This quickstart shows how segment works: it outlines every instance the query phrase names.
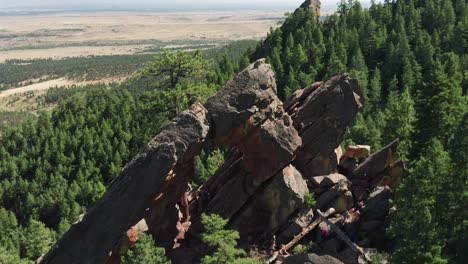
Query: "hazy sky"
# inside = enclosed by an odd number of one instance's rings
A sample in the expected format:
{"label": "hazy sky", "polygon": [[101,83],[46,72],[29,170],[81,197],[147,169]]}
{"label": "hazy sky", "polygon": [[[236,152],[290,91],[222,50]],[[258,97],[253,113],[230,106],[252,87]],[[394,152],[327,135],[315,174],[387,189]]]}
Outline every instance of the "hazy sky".
{"label": "hazy sky", "polygon": [[[133,7],[146,6],[166,8],[171,7],[183,8],[184,7],[198,7],[203,8],[207,7],[220,8],[225,7],[262,8],[281,8],[279,7],[293,8],[298,6],[305,0],[0,0],[0,8],[33,7],[50,7],[54,6],[59,7],[71,6],[78,7],[92,6],[127,7],[131,6]],[[322,0],[322,6],[335,6],[339,0]],[[365,3],[370,1],[361,1]]]}

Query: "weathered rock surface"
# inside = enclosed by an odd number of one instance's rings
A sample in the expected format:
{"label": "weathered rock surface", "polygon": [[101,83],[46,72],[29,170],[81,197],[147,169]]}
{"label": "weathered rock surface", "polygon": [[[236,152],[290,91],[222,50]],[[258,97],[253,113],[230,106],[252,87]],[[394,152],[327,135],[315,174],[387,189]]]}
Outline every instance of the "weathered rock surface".
{"label": "weathered rock surface", "polygon": [[188,163],[208,134],[209,128],[209,121],[207,117],[207,111],[201,104],[195,104],[188,110],[180,114],[168,127],[152,140],[148,144],[145,149],[132,160],[124,169],[121,175],[109,186],[107,191],[101,199],[89,211],[84,217],[82,221],[74,225],[64,234],[44,257],[41,263],[104,263],[109,256],[109,253],[119,240],[122,234],[142,219],[146,210],[150,206],[151,198],[158,194],[163,194],[170,190],[175,190],[186,182],[185,175],[176,176],[177,164]]}
{"label": "weathered rock surface", "polygon": [[290,241],[313,221],[314,215],[313,209],[306,208],[299,212],[297,216],[293,218],[289,222],[285,224],[285,229],[280,232],[279,233],[278,237],[278,241],[285,244],[286,243]]}
{"label": "weathered rock surface", "polygon": [[337,259],[327,255],[320,256],[316,254],[300,254],[302,255],[297,255],[289,257],[285,259],[284,264],[343,264],[343,262],[342,262]]}
{"label": "weathered rock surface", "polygon": [[305,195],[309,192],[306,182],[298,171],[291,165],[289,165],[274,177],[270,183],[262,190],[258,191],[252,198],[252,202],[246,205],[235,217],[231,219],[231,227],[239,230],[242,237],[261,235],[270,232],[276,231],[283,223],[287,222],[293,212],[300,208],[304,204]]}
{"label": "weathered rock surface", "polygon": [[316,176],[311,178],[310,181],[317,187],[329,187],[334,185],[338,183],[342,180],[346,180],[347,179],[346,176],[336,173],[334,174],[327,175],[321,176]]}
{"label": "weathered rock surface", "polygon": [[250,144],[257,144],[257,154],[262,146],[271,158],[263,166],[252,166],[266,159],[261,156],[256,156],[255,152],[246,154],[246,161],[243,166],[257,186],[280,170],[292,160],[294,152],[301,143],[296,131],[292,126],[284,127],[279,126],[292,123],[287,115],[272,119],[277,111],[281,111],[280,102],[276,95],[276,86],[271,67],[261,59],[251,65],[226,85],[225,89],[206,103],[206,107],[196,104],[178,116],[174,121],[149,143],[147,147],[128,164],[121,174],[109,187],[106,193],[84,217],[82,221],[71,228],[56,244],[43,259],[42,263],[103,263],[108,257],[110,252],[120,239],[122,234],[145,217],[151,232],[159,237],[167,238],[165,242],[173,240],[178,231],[175,225],[178,219],[178,211],[174,208],[187,190],[187,184],[193,174],[193,160],[208,137],[215,142],[243,150]]}
{"label": "weathered rock surface", "polygon": [[373,154],[356,168],[353,173],[353,176],[357,178],[364,178],[366,177],[370,179],[374,179],[379,173],[383,172],[386,168],[392,164],[397,161],[397,155],[396,153],[399,142],[397,139],[381,150]]}
{"label": "weathered rock surface", "polygon": [[333,206],[334,203],[337,198],[342,196],[345,195],[349,197],[350,192],[349,187],[351,183],[346,179],[342,179],[344,180],[341,180],[335,185],[326,192],[320,195],[316,203],[316,208],[318,208],[323,211],[328,209]]}
{"label": "weathered rock surface", "polygon": [[317,18],[320,17],[321,3],[319,0],[306,0],[302,5],[301,7],[306,8],[308,8]]}
{"label": "weathered rock surface", "polygon": [[380,186],[389,186],[394,191],[399,184],[402,178],[406,177],[408,175],[408,171],[405,165],[402,161],[399,161],[392,164],[388,167],[380,174],[374,179],[372,181],[371,185],[371,189],[374,189]]}
{"label": "weathered rock surface", "polygon": [[[367,147],[342,158],[340,144],[347,128],[352,122],[362,104],[362,95],[356,81],[346,76],[336,76],[325,82],[317,82],[302,90],[298,90],[283,104],[276,95],[276,85],[273,72],[263,59],[250,65],[203,105],[197,103],[181,114],[148,144],[146,148],[131,161],[93,208],[59,240],[43,259],[41,263],[118,263],[121,255],[132,245],[141,232],[150,232],[159,246],[165,247],[174,264],[199,262],[199,237],[201,230],[200,217],[202,213],[216,213],[229,221],[229,227],[239,230],[242,245],[247,248],[253,244],[261,247],[262,241],[273,241],[268,248],[271,252],[280,249],[278,242],[286,244],[284,251],[288,250],[302,239],[315,239],[306,235],[314,230],[329,253],[341,257],[350,243],[368,238],[387,217],[392,190],[406,172],[404,164],[395,160],[397,141],[359,163],[366,155]],[[196,190],[189,190],[188,184],[194,172],[193,161],[203,146],[220,145],[230,150],[225,162],[211,178]],[[332,257],[310,254],[288,257],[284,263],[342,263]],[[316,194],[316,205],[311,209],[305,202],[309,194]],[[337,237],[332,232],[338,232],[342,227],[346,232]],[[325,214],[316,215],[316,209],[327,210]],[[347,235],[353,239],[346,239],[346,245],[339,240]],[[361,252],[358,247],[353,247],[357,256]]]}
{"label": "weathered rock surface", "polygon": [[371,150],[370,146],[366,145],[358,145],[354,146],[349,146],[346,150],[343,156],[346,157],[350,158],[355,159],[367,158],[370,154]]}
{"label": "weathered rock surface", "polygon": [[[351,123],[356,115],[358,110],[361,106],[361,92],[359,87],[355,81],[346,76],[336,76],[324,83],[315,83],[302,91],[300,96],[294,96],[285,103],[287,113],[292,116],[294,127],[298,130],[302,140],[302,145],[293,164],[307,177],[318,176],[313,172],[318,170],[318,166],[312,162],[317,156],[328,157],[332,154],[342,141],[346,129]],[[336,161],[336,156],[330,160]],[[334,166],[336,169],[336,162]]]}
{"label": "weathered rock surface", "polygon": [[355,159],[347,157],[342,157],[339,163],[338,168],[338,172],[344,175],[348,175],[352,176],[355,169],[358,167],[359,163]]}

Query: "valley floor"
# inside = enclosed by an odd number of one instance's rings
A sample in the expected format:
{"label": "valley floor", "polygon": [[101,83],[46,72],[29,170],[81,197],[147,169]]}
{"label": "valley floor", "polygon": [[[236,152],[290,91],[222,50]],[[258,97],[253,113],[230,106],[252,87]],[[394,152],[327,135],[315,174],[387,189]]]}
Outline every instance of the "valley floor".
{"label": "valley floor", "polygon": [[151,48],[195,46],[210,44],[215,45],[228,41],[244,39],[259,39],[265,36],[271,27],[275,26],[284,18],[284,11],[254,10],[256,11],[215,11],[193,12],[143,13],[130,12],[114,13],[60,14],[21,16],[0,16],[0,62],[11,59],[61,58],[66,57],[101,55],[134,54],[144,52]]}

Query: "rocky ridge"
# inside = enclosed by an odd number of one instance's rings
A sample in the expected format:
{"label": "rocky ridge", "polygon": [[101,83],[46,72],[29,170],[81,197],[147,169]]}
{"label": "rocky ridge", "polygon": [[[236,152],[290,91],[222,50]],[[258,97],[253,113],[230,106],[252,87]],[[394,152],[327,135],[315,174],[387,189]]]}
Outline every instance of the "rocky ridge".
{"label": "rocky ridge", "polygon": [[[166,248],[173,263],[198,263],[200,256],[199,235],[201,231],[200,217],[202,213],[217,214],[229,220],[229,228],[238,230],[241,237],[240,246],[257,250],[272,262],[304,263],[305,259],[311,263],[355,263],[369,259],[370,248],[385,248],[384,229],[391,210],[389,200],[400,179],[406,175],[406,167],[396,157],[397,141],[371,155],[370,146],[351,146],[343,154],[340,146],[346,131],[364,102],[357,81],[344,75],[336,76],[325,82],[318,82],[296,92],[284,103],[277,97],[274,74],[270,66],[262,59],[250,65],[203,105],[197,103],[182,113],[147,145],[124,169],[120,176],[109,186],[107,192],[85,216],[65,233],[42,259],[40,263],[118,263],[121,255],[132,246],[141,232],[151,232],[158,245]],[[206,144],[222,146],[230,150],[225,162],[209,180],[197,189],[191,190],[188,184],[194,173],[194,159]],[[291,249],[299,243],[310,245],[310,255],[290,256]],[[305,201],[313,194],[317,202],[313,207]]]}

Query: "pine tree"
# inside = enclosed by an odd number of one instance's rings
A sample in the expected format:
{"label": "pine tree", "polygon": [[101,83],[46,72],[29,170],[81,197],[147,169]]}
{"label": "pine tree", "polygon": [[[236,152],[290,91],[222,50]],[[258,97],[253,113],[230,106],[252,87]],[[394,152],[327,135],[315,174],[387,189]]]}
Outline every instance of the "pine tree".
{"label": "pine tree", "polygon": [[38,221],[31,219],[28,226],[22,231],[21,247],[22,249],[22,256],[31,260],[35,260],[44,254],[50,247],[55,240],[53,231],[49,229],[42,223]]}
{"label": "pine tree", "polygon": [[398,195],[396,204],[397,208],[397,212],[392,222],[390,232],[399,242],[399,246],[396,252],[391,256],[391,263],[447,263],[447,261],[442,255],[442,247],[444,243],[442,230],[440,230],[440,225],[446,225],[449,223],[439,223],[437,218],[438,210],[437,212],[438,195],[441,191],[440,178],[447,177],[450,166],[450,159],[444,150],[441,143],[436,139],[432,139],[424,153],[413,166],[409,175],[403,182]]}
{"label": "pine tree", "polygon": [[402,160],[408,160],[410,151],[412,148],[412,138],[414,131],[414,127],[416,119],[416,112],[414,106],[414,102],[408,89],[405,89],[402,94],[398,94],[395,90],[390,92],[384,114],[385,116],[385,125],[383,133],[383,144],[385,145],[398,138],[400,139],[399,151],[399,155]]}
{"label": "pine tree", "polygon": [[259,263],[254,259],[245,257],[246,255],[245,251],[237,248],[237,241],[239,238],[239,234],[237,231],[229,230],[225,230],[228,221],[217,215],[210,215],[202,214],[201,220],[205,231],[202,235],[202,241],[209,247],[214,250],[213,254],[203,257],[202,262],[204,264],[228,264],[232,263],[245,264],[252,264]]}
{"label": "pine tree", "polygon": [[452,261],[456,263],[464,263],[468,258],[468,245],[466,242],[468,239],[468,212],[465,207],[468,202],[468,152],[466,151],[468,148],[468,114],[464,114],[466,115],[461,119],[455,134],[450,143],[450,154],[454,164],[454,167],[451,178],[447,179],[446,185],[450,190],[445,190],[448,197],[447,206],[450,210],[446,216],[450,221],[450,228],[447,232],[448,241],[447,250],[448,255],[452,257]]}
{"label": "pine tree", "polygon": [[445,72],[441,62],[437,60],[433,64],[430,73],[430,77],[429,81],[422,92],[419,101],[418,136],[417,141],[419,146],[423,146],[432,137],[438,137],[446,145],[453,133],[458,121],[466,110],[466,100],[462,95],[462,90],[460,84],[454,79],[449,77]]}
{"label": "pine tree", "polygon": [[382,101],[382,91],[381,76],[380,71],[377,67],[376,69],[375,67],[373,75],[370,81],[370,85],[368,95],[368,101],[364,106],[365,110],[369,109],[366,113],[370,111],[378,111],[381,105]]}
{"label": "pine tree", "polygon": [[154,241],[151,235],[145,234],[141,234],[133,248],[133,249],[129,250],[126,255],[122,259],[122,264],[140,264],[144,263],[159,264],[169,264],[172,263],[166,259],[165,252],[164,248],[159,248],[155,246]]}

